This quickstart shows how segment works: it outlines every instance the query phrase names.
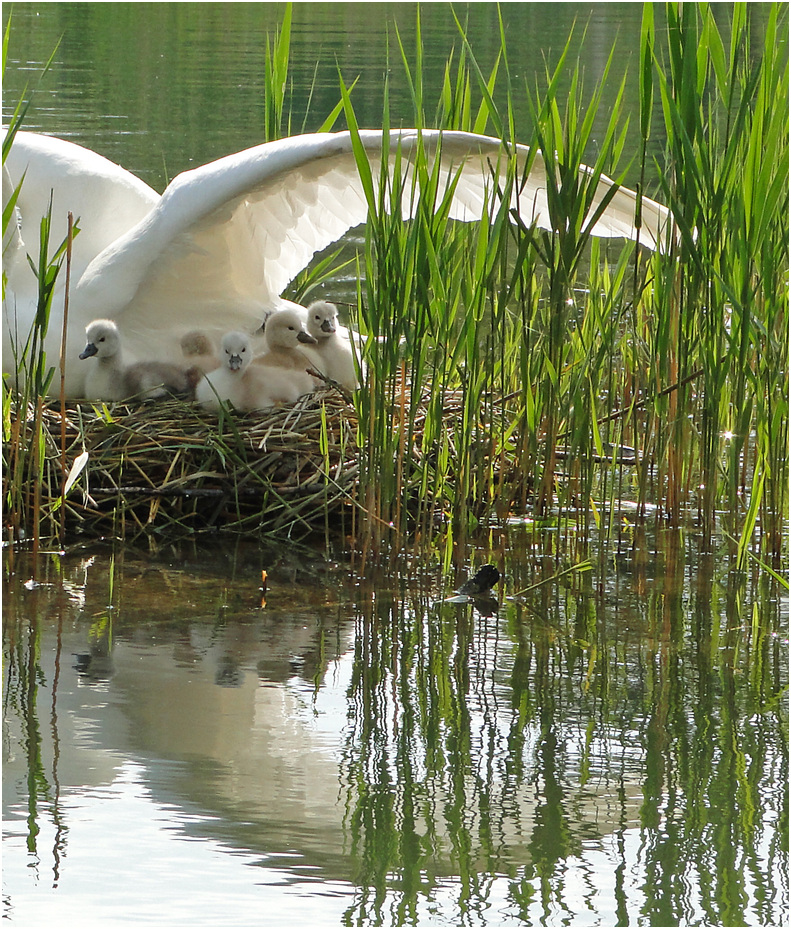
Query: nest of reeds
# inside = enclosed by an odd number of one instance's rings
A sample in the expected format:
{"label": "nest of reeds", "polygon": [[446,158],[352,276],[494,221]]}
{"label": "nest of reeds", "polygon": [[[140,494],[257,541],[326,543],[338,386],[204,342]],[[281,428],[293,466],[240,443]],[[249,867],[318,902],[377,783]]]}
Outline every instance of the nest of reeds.
{"label": "nest of reeds", "polygon": [[241,533],[270,532],[304,536],[336,522],[341,509],[349,502],[357,477],[356,434],[357,422],[354,408],[336,389],[327,387],[307,396],[292,406],[247,414],[209,413],[193,403],[176,399],[136,404],[69,403],[63,411],[56,401],[35,410],[32,403],[16,426],[23,449],[33,442],[38,414],[43,455],[37,510],[40,520],[51,519],[53,531],[64,516],[69,529],[80,528],[88,533],[113,532],[125,538],[137,531],[171,535],[218,529]]}

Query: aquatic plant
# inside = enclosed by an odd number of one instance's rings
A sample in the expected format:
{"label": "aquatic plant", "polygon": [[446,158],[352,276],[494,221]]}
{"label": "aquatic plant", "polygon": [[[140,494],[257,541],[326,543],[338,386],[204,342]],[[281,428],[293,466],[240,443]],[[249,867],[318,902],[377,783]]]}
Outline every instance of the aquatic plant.
{"label": "aquatic plant", "polygon": [[[496,63],[484,74],[459,22],[459,48],[448,60],[436,101],[426,94],[419,12],[413,58],[395,33],[416,126],[489,132],[503,139],[507,179],[487,194],[478,224],[459,224],[448,217],[453,178],[444,179],[419,146],[412,172],[402,177],[398,151],[384,149],[380,172],[373,172],[360,144],[356,153],[370,211],[364,248],[357,257],[359,285],[351,322],[368,338],[361,350],[366,382],[356,396],[358,475],[350,524],[352,544],[367,554],[429,544],[448,565],[482,527],[513,518],[554,523],[560,531],[557,557],[585,560],[592,532],[615,543],[646,519],[699,526],[703,546],[712,548],[721,521],[740,571],[777,570],[785,552],[787,489],[787,323],[788,181],[787,46],[780,39],[786,9],[769,4],[760,48],[744,7],[734,7],[726,39],[708,6],[670,5],[659,29],[660,8],[645,6],[639,58],[639,152],[626,151],[625,78],[603,126],[593,129],[610,63],[598,87],[588,88],[571,60],[572,38],[538,87],[515,85],[503,24]],[[586,217],[599,174],[623,178],[633,159],[639,165],[639,189],[670,204],[678,235],[653,254],[633,244],[592,239]],[[522,175],[508,152],[516,139],[555,154],[547,183],[553,233],[534,229],[510,209]],[[291,9],[267,55],[264,129],[268,138],[289,130],[288,72]],[[19,526],[28,525],[33,510],[20,508],[41,475],[32,440],[18,452],[29,470],[7,469],[6,503]],[[338,253],[324,256],[292,285],[289,295],[302,300],[337,272]],[[319,128],[329,128],[341,115],[356,137],[354,86],[340,81],[340,102]],[[45,251],[40,256],[43,288],[64,254]],[[523,93],[529,100],[530,126],[517,125],[514,100]],[[36,360],[27,402],[38,396],[46,370]],[[650,163],[649,145],[658,133],[668,140],[660,162]],[[5,435],[12,437],[14,397],[4,395]],[[381,121],[384,133],[391,127],[387,91]],[[318,455],[327,457],[327,433],[322,425]],[[73,487],[63,465],[57,484]],[[400,204],[415,217],[405,221]]]}
{"label": "aquatic plant", "polygon": [[[38,305],[31,330],[27,333],[18,333],[10,340],[16,371],[14,376],[3,375],[3,496],[9,519],[7,529],[12,538],[21,539],[29,526],[32,530],[33,547],[37,550],[42,529],[41,501],[46,455],[46,435],[43,425],[43,413],[47,389],[56,372],[43,347],[43,341],[48,329],[55,282],[66,260],[72,233],[50,256],[51,200],[48,214],[41,219],[38,263],[31,262],[38,281]],[[55,477],[55,487],[63,487],[66,480],[65,459],[61,455],[59,472]]]}
{"label": "aquatic plant", "polygon": [[654,409],[666,419],[665,439],[658,448],[669,516],[677,523],[681,506],[696,502],[703,528],[710,540],[717,508],[724,508],[729,530],[738,535],[744,525],[746,485],[760,498],[766,493],[780,508],[758,504],[764,518],[762,545],[775,559],[781,554],[783,513],[787,505],[787,392],[788,363],[786,270],[788,263],[788,49],[778,36],[780,7],[771,7],[762,48],[755,55],[745,6],[734,6],[730,46],[727,52],[710,8],[668,5],[667,61],[656,67],[667,141],[664,170],[658,174],[681,231],[681,242],[671,256],[655,258],[654,283],[644,311],[661,321],[650,342],[658,383],[678,383],[678,390]]}
{"label": "aquatic plant", "polygon": [[[406,530],[451,545],[436,529],[438,513],[458,547],[477,523],[520,509],[535,518],[574,519],[583,548],[591,524],[608,537],[619,532],[618,500],[634,500],[639,520],[653,513],[675,526],[696,517],[709,547],[719,510],[744,550],[755,534],[758,547],[776,562],[784,550],[783,520],[787,504],[787,303],[788,181],[787,46],[777,38],[782,8],[772,6],[761,50],[757,50],[744,8],[734,9],[728,53],[709,7],[668,5],[666,31],[658,41],[652,9],[645,8],[640,51],[640,187],[671,204],[679,235],[653,256],[634,246],[593,241],[582,223],[599,173],[619,177],[625,158],[624,84],[594,147],[592,128],[602,89],[585,90],[578,68],[570,67],[569,94],[559,95],[560,75],[569,75],[569,43],[542,91],[526,89],[534,117],[529,133],[516,126],[506,38],[491,74],[483,75],[465,38],[454,74],[449,60],[435,118],[442,128],[492,129],[507,142],[515,137],[558,155],[547,182],[555,233],[538,232],[507,213],[508,190],[492,190],[477,228],[450,222],[430,161],[419,159],[409,188],[383,158],[381,179],[396,207],[387,213],[361,154],[359,172],[368,175],[370,211],[356,323],[374,337],[364,349],[369,379],[356,399],[360,422],[360,504],[372,516],[361,534],[362,548],[400,544]],[[401,50],[417,126],[426,124],[419,22],[414,66]],[[656,99],[660,102],[667,145],[661,165],[646,162]],[[402,200],[418,203],[413,221],[403,222],[397,207]],[[357,130],[351,95],[342,87],[347,124]],[[420,445],[414,443],[416,417],[425,418]],[[592,162],[592,173],[580,180],[579,165]]]}

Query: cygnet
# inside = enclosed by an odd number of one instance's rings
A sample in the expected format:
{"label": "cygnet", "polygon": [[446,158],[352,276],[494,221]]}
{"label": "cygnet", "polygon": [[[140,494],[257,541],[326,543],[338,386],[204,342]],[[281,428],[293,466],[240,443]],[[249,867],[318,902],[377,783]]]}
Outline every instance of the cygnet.
{"label": "cygnet", "polygon": [[[312,349],[304,351],[321,373],[350,390],[354,390],[360,386],[354,359],[354,350],[352,346],[352,333],[337,322],[337,306],[326,301],[315,301],[306,308],[307,330],[316,339],[317,345]],[[360,354],[358,342],[357,349],[358,359]]]}
{"label": "cygnet", "polygon": [[276,402],[289,403],[294,402],[299,397],[314,390],[318,382],[308,371],[311,361],[302,350],[306,346],[316,346],[316,339],[307,332],[297,311],[290,309],[283,309],[274,313],[267,319],[264,332],[264,352],[255,358],[255,372],[266,371],[270,383],[278,385]]}
{"label": "cygnet", "polygon": [[116,325],[112,320],[96,319],[86,327],[87,344],[78,357],[83,360],[91,358],[90,366],[85,378],[85,395],[88,399],[119,400],[124,398],[124,375],[125,367],[120,335]]}
{"label": "cygnet", "polygon": [[175,365],[156,361],[145,361],[130,365],[124,372],[124,390],[126,398],[135,398],[158,399],[171,396],[175,397],[190,398],[194,396],[195,389],[203,373],[197,366],[185,370]]}
{"label": "cygnet", "polygon": [[[196,390],[196,400],[206,408],[217,411],[223,402],[229,402],[237,411],[244,412],[267,409],[277,405],[294,403],[302,395],[311,391],[314,385],[313,378],[300,369],[271,364],[253,364],[252,338],[241,331],[232,331],[223,336],[221,348],[223,363],[220,367],[206,375],[199,383]],[[307,362],[303,359],[299,363],[306,368]]]}
{"label": "cygnet", "polygon": [[245,374],[248,370],[253,359],[250,337],[245,333],[238,331],[230,331],[222,337],[220,354],[221,362],[219,367],[205,375],[198,384],[196,390],[196,400],[208,409],[219,410],[222,402],[229,402],[239,410],[251,409],[247,403],[247,387],[245,383]]}
{"label": "cygnet", "polygon": [[129,363],[124,353],[120,331],[114,321],[106,319],[96,319],[86,327],[87,343],[79,359],[92,359],[85,381],[85,396],[89,399],[98,399],[107,401],[124,400],[132,397],[157,398],[172,395],[192,395],[198,374],[165,362],[150,361]]}
{"label": "cygnet", "polygon": [[215,347],[208,335],[200,330],[193,330],[184,334],[180,343],[182,352],[186,362],[189,366],[199,368],[204,374],[214,370],[218,367],[219,361]]}

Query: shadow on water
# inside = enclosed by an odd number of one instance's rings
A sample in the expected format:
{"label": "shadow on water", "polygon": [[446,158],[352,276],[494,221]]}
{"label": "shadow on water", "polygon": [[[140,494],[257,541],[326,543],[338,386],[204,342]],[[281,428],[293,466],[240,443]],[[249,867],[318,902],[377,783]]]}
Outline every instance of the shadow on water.
{"label": "shadow on water", "polygon": [[[323,906],[333,886],[338,919],[348,924],[486,923],[769,924],[780,921],[787,908],[787,606],[770,583],[727,572],[727,562],[691,554],[693,545],[679,533],[662,531],[617,555],[601,583],[589,571],[537,586],[548,561],[528,529],[514,529],[492,549],[471,553],[471,561],[497,560],[506,574],[489,599],[463,605],[445,600],[456,583],[430,562],[369,570],[364,579],[313,551],[241,546],[171,549],[155,555],[97,547],[49,559],[35,586],[24,554],[5,561],[4,817],[20,844],[6,851],[6,888],[21,913],[29,891],[14,869],[51,870],[59,897],[78,892],[65,865],[84,823],[73,799],[119,783],[130,760],[140,769],[149,799],[166,808],[169,833],[253,856],[256,874],[280,869]],[[118,835],[110,818],[100,853],[110,854]]]}

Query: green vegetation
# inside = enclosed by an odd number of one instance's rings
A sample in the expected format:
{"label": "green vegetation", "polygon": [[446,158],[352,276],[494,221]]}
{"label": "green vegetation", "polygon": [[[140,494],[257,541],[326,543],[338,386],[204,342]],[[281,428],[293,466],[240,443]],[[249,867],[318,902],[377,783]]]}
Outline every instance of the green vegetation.
{"label": "green vegetation", "polygon": [[[68,255],[70,239],[78,230],[70,227],[70,236],[50,255],[51,205],[49,210],[41,220],[37,261],[28,256],[38,282],[38,300],[33,325],[29,333],[13,333],[10,340],[16,371],[14,378],[3,376],[2,401],[3,475],[3,502],[7,513],[6,530],[13,540],[22,538],[27,529],[31,530],[34,553],[38,550],[42,526],[41,495],[47,462],[46,431],[43,425],[44,398],[56,371],[43,348],[43,341],[48,329],[56,280]],[[4,252],[18,247],[14,212],[24,177],[12,193],[4,207],[2,221]],[[4,164],[14,138],[22,123],[30,103],[23,95],[10,118],[3,140],[2,157]],[[2,69],[5,73],[11,22],[9,18],[3,38]],[[56,484],[65,486],[67,477],[63,458]],[[6,276],[3,270],[2,289],[4,303],[6,292]],[[25,429],[25,417],[19,415],[19,410],[25,410],[30,427]],[[43,71],[48,69],[55,51]]]}
{"label": "green vegetation", "polygon": [[[535,89],[513,80],[505,31],[501,27],[499,55],[488,74],[482,71],[459,23],[459,51],[448,60],[438,100],[425,97],[419,17],[414,61],[399,42],[416,126],[484,132],[557,154],[547,183],[555,234],[536,230],[509,213],[509,190],[521,180],[514,164],[502,190],[491,192],[479,223],[463,224],[449,219],[449,193],[424,151],[405,181],[396,151],[384,153],[381,173],[373,172],[360,147],[359,165],[370,207],[353,323],[370,338],[363,349],[366,377],[355,399],[360,470],[351,532],[362,554],[429,543],[449,562],[479,528],[516,515],[558,527],[559,554],[576,564],[586,559],[591,529],[609,541],[625,527],[621,503],[631,502],[629,525],[652,518],[674,526],[695,525],[710,550],[719,521],[740,568],[779,567],[784,554],[788,459],[788,306],[788,67],[780,4],[771,5],[759,48],[744,6],[734,6],[727,36],[720,30],[708,5],[667,5],[667,29],[658,34],[652,5],[645,6],[639,62],[641,151],[627,151],[623,82],[604,128],[593,129],[610,63],[599,87],[587,88],[568,48]],[[634,162],[640,164],[640,189],[670,205],[680,236],[662,253],[592,238],[584,221],[600,173],[619,179]],[[12,406],[35,408],[50,367],[37,355],[35,331],[13,396],[4,382],[5,500],[13,531],[39,524],[34,494],[43,473],[38,441],[24,442]],[[291,131],[288,85],[291,15],[289,10],[266,56],[265,130],[268,139]],[[41,326],[47,325],[47,293],[64,259],[63,244],[51,258],[45,221],[40,259]],[[321,126],[329,130],[342,115],[353,134],[358,132],[353,89],[341,82],[341,101]],[[333,271],[327,257],[293,284],[292,295],[302,298]],[[656,127],[658,101],[667,145],[661,163],[650,163],[648,146]],[[390,203],[416,202],[412,221],[378,208],[388,188]],[[517,126],[513,101],[527,94],[533,124]],[[381,126],[391,125],[386,87]],[[561,77],[571,74],[569,89],[559,93]],[[64,460],[58,482],[68,486]]]}
{"label": "green vegetation", "polygon": [[[577,527],[582,546],[593,523],[609,538],[618,525],[617,500],[632,500],[641,520],[653,513],[675,527],[695,518],[709,547],[719,511],[742,553],[754,541],[759,555],[775,563],[781,558],[787,503],[787,368],[788,167],[787,46],[779,38],[781,7],[773,5],[762,48],[756,50],[744,7],[735,7],[727,48],[708,5],[669,5],[661,55],[650,5],[644,9],[640,74],[641,186],[670,205],[681,235],[665,253],[647,254],[630,243],[615,246],[591,239],[583,225],[595,179],[602,171],[618,179],[626,154],[622,85],[604,134],[597,137],[592,176],[579,177],[594,145],[592,127],[602,88],[595,88],[586,105],[580,72],[563,56],[544,94],[532,93],[532,138],[512,123],[513,87],[504,35],[499,61],[490,75],[482,75],[466,42],[454,71],[450,61],[435,121],[440,128],[486,131],[558,154],[556,172],[548,177],[555,235],[506,221],[507,190],[492,198],[478,227],[451,223],[430,157],[419,158],[411,188],[384,161],[380,189],[389,186],[394,203],[417,198],[414,221],[376,209],[379,198],[363,155],[359,164],[371,205],[357,323],[375,338],[364,349],[369,379],[356,400],[360,421],[361,470],[360,501],[371,517],[362,534],[364,547],[403,541],[408,528],[423,538],[435,535],[436,513],[444,514],[455,545],[477,524],[526,505],[531,516]],[[646,164],[654,98],[661,100],[667,146],[662,165]],[[426,125],[418,28],[417,60],[412,68],[404,56],[417,126]],[[356,131],[353,95],[343,91],[347,123]],[[560,75],[572,70],[568,101],[557,94]],[[482,100],[475,114],[473,86]]]}

